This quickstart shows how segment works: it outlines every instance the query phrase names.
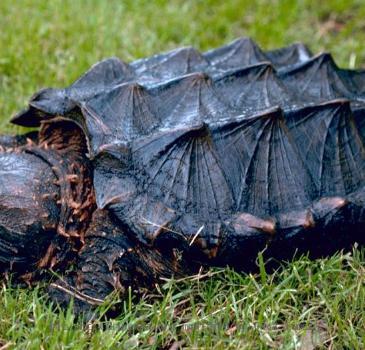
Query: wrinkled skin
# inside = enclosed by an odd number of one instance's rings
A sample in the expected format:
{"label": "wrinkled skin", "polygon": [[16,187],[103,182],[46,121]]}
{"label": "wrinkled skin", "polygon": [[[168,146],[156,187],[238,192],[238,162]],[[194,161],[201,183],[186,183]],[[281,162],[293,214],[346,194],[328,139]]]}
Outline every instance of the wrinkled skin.
{"label": "wrinkled skin", "polygon": [[64,276],[50,286],[50,296],[64,305],[74,296],[78,311],[99,304],[114,290],[123,295],[128,288],[150,287],[162,277],[181,276],[197,272],[201,266],[227,266],[246,271],[254,269],[258,252],[263,251],[266,259],[277,260],[290,259],[296,254],[309,253],[313,258],[351,247],[354,242],[364,245],[365,205],[365,132],[364,121],[365,77],[364,72],[339,69],[329,54],[313,55],[301,44],[264,53],[250,39],[239,39],[231,44],[202,54],[190,47],[126,64],[114,58],[99,62],[67,89],[43,89],[32,98],[28,109],[16,115],[12,122],[25,126],[39,126],[39,132],[23,136],[0,138],[0,268],[3,273],[14,272],[18,278],[28,282],[43,277],[45,272],[53,270]]}

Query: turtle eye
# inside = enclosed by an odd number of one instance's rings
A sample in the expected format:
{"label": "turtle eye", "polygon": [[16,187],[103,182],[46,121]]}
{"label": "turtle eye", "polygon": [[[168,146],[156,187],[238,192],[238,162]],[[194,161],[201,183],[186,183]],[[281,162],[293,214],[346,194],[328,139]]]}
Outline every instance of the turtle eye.
{"label": "turtle eye", "polygon": [[31,154],[14,152],[0,154],[0,271],[8,270],[16,267],[16,271],[28,271],[41,258],[50,242],[50,236],[55,234],[57,225],[58,209],[54,195],[59,189],[54,183],[55,177],[49,165],[39,158]]}

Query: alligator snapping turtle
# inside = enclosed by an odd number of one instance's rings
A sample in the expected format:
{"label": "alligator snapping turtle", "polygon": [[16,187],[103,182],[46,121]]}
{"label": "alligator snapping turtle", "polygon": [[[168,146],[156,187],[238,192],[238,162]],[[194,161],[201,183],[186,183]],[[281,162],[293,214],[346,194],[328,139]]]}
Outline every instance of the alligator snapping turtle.
{"label": "alligator snapping turtle", "polygon": [[239,270],[251,269],[259,252],[276,259],[290,258],[296,253],[308,252],[314,257],[348,247],[355,242],[364,243],[365,211],[365,113],[365,71],[339,69],[328,52],[313,56],[303,44],[297,44],[264,53],[251,39],[242,38],[222,47],[203,53],[188,47],[125,64],[115,57],[99,62],[67,89],[43,89],[32,97],[28,108],[14,117],[11,122],[24,126],[40,126],[39,131],[21,136],[2,136],[0,159],[0,268],[3,273],[11,271],[27,281],[50,269],[61,271],[72,270],[52,286],[53,295],[61,302],[73,295],[80,306],[99,304],[112,291],[151,285],[162,276],[193,274],[201,266],[231,266]]}

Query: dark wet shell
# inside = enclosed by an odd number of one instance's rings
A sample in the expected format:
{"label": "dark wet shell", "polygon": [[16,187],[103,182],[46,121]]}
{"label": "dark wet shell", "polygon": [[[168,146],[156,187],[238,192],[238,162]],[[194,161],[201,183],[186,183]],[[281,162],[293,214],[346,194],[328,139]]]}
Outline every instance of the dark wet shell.
{"label": "dark wet shell", "polygon": [[202,54],[193,48],[184,48],[127,64],[115,58],[108,59],[96,64],[71,86],[65,89],[46,89],[33,96],[28,110],[16,116],[12,122],[22,125],[35,126],[42,120],[61,115],[78,123],[83,129],[88,139],[90,156],[94,163],[94,183],[98,208],[107,208],[143,242],[153,244],[162,238],[171,237],[182,247],[196,246],[209,257],[217,256],[224,262],[230,262],[229,255],[241,254],[244,244],[250,249],[262,248],[267,240],[281,240],[286,237],[318,234],[346,221],[344,212],[349,209],[352,223],[363,223],[365,149],[363,143],[365,132],[363,113],[365,93],[365,72],[338,68],[328,53],[313,56],[305,46],[298,44],[265,53],[249,39],[239,39],[230,44]]}

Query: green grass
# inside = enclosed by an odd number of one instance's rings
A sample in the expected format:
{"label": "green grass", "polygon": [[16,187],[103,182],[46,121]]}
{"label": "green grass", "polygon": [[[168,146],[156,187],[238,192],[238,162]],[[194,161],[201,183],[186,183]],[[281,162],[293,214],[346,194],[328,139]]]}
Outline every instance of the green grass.
{"label": "green grass", "polygon": [[[331,258],[312,262],[305,259],[289,264],[276,273],[267,275],[262,267],[259,276],[243,276],[228,270],[211,271],[205,278],[195,278],[182,281],[167,281],[140,302],[129,300],[125,301],[125,311],[118,319],[106,322],[99,320],[103,312],[103,307],[90,324],[82,325],[71,312],[54,313],[44,299],[44,290],[13,289],[8,283],[3,286],[0,297],[0,349],[89,349],[176,348],[179,344],[185,348],[310,349],[317,348],[348,349],[365,349],[365,335],[364,252],[356,249],[354,255],[337,255]],[[313,51],[331,51],[340,67],[365,67],[365,8],[362,1],[245,1],[241,0],[221,1],[80,1],[1,0],[0,5],[0,129],[4,132],[20,132],[19,128],[11,127],[7,122],[13,114],[23,108],[31,95],[40,88],[48,86],[64,86],[70,83],[97,60],[110,56],[117,56],[127,61],[183,45],[192,45],[204,50],[223,44],[239,36],[251,36],[264,48],[272,48],[288,44],[294,41],[305,41]]]}
{"label": "green grass", "polygon": [[212,270],[205,274],[177,281],[163,281],[153,294],[146,294],[138,303],[129,298],[124,303],[124,312],[116,320],[102,321],[103,315],[112,302],[106,303],[86,325],[77,320],[71,311],[55,313],[44,298],[44,290],[38,289],[25,291],[4,285],[0,293],[0,336],[2,343],[18,349],[141,349],[167,349],[178,342],[186,348],[203,349],[305,349],[324,348],[361,350],[365,348],[365,293],[364,284],[365,272],[364,255],[357,251],[353,254],[338,254],[328,259],[311,262],[306,257],[287,265],[271,274],[267,274],[263,265],[261,276],[244,275],[228,270]]}

